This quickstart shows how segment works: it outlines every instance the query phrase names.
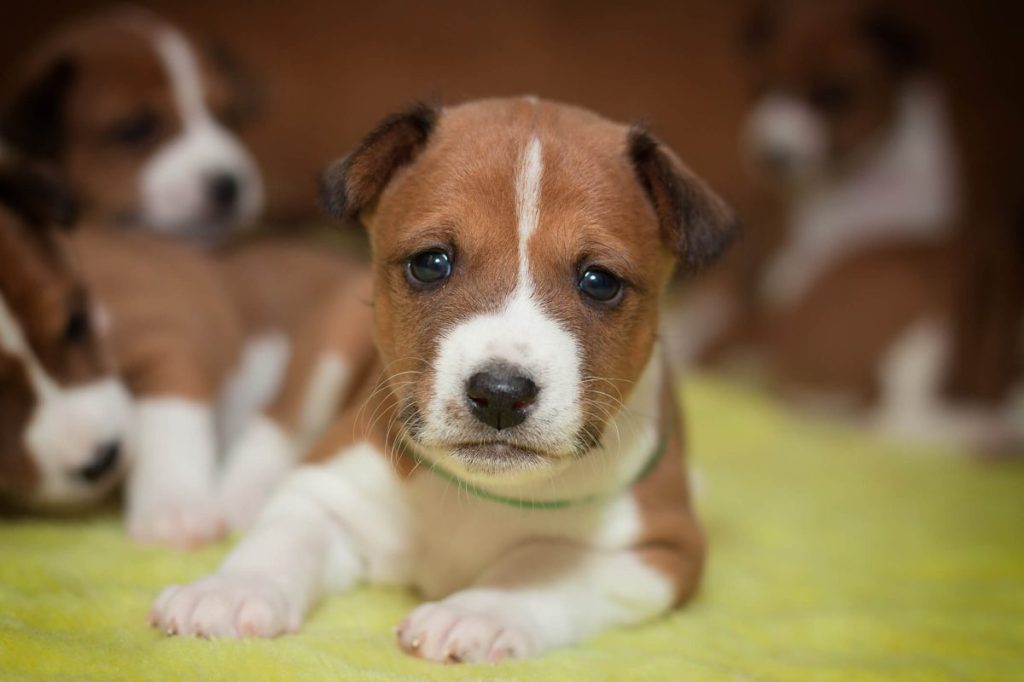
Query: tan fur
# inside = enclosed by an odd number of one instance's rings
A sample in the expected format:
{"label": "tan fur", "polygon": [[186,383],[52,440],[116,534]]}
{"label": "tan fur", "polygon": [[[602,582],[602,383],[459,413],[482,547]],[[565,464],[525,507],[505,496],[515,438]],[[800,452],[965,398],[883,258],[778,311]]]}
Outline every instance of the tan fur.
{"label": "tan fur", "polygon": [[112,319],[111,342],[120,370],[133,393],[142,396],[174,396],[212,402],[225,376],[235,365],[242,338],[242,322],[227,293],[220,273],[211,261],[184,246],[156,236],[93,227],[81,230],[74,236],[73,244],[88,283],[97,299],[107,308]]}

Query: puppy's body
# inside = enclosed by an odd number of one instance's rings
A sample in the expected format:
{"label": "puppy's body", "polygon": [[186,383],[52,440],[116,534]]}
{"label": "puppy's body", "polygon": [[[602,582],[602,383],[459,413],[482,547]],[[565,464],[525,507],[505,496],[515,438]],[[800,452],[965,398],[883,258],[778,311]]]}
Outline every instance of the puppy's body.
{"label": "puppy's body", "polygon": [[729,212],[690,172],[642,132],[631,131],[580,110],[526,99],[485,101],[436,112],[422,108],[387,121],[326,176],[326,203],[338,215],[361,215],[369,226],[374,253],[373,310],[378,361],[311,456],[316,461],[293,474],[259,517],[251,532],[216,574],[187,586],[166,589],[154,607],[152,622],[170,633],[269,636],[297,628],[319,595],[369,581],[412,585],[430,599],[397,629],[402,647],[432,661],[478,661],[530,655],[571,643],[611,625],[645,620],[688,598],[696,588],[703,560],[703,539],[691,507],[682,457],[682,437],[670,381],[656,346],[659,297],[677,257],[694,267],[714,259],[731,237]]}

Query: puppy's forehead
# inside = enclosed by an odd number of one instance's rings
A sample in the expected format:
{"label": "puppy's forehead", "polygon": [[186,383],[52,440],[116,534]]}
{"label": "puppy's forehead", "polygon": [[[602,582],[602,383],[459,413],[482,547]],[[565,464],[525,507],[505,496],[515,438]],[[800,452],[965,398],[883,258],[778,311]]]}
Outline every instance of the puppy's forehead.
{"label": "puppy's forehead", "polygon": [[514,248],[520,235],[519,197],[528,148],[536,143],[538,181],[536,187],[539,215],[534,237],[546,236],[566,245],[576,239],[605,239],[611,248],[630,248],[657,234],[656,218],[628,160],[626,150],[628,129],[582,109],[525,98],[510,100],[485,100],[445,109],[426,149],[416,163],[387,188],[381,202],[380,225],[387,232],[378,236],[382,245],[401,243],[404,234],[425,228],[455,223],[462,239],[485,238],[493,249]]}

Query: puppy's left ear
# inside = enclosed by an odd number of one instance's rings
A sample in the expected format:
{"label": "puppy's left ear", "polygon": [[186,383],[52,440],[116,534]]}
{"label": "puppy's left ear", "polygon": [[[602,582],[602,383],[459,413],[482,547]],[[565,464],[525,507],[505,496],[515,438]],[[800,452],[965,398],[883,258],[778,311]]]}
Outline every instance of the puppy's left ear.
{"label": "puppy's left ear", "polygon": [[332,217],[351,220],[356,218],[377,199],[399,169],[413,162],[425,146],[439,118],[439,109],[434,105],[419,103],[407,111],[385,118],[359,145],[350,155],[333,163],[321,176],[319,186],[321,204]]}
{"label": "puppy's left ear", "polygon": [[638,180],[650,199],[658,219],[662,239],[681,261],[686,271],[693,272],[713,263],[723,254],[739,232],[739,224],[729,206],[702,181],[679,161],[652,136],[640,127],[633,127],[628,134],[628,154]]}
{"label": "puppy's left ear", "polygon": [[62,155],[66,134],[64,115],[65,103],[76,78],[77,72],[75,62],[69,56],[60,56],[47,64],[40,73],[24,84],[11,101],[5,104],[0,114],[0,138],[19,154],[31,159],[54,161]]}

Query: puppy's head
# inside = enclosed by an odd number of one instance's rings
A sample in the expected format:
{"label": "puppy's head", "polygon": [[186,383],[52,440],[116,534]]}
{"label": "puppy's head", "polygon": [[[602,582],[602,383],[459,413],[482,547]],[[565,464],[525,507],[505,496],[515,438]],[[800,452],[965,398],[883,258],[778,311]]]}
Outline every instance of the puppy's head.
{"label": "puppy's head", "polygon": [[124,467],[122,444],[128,427],[129,399],[123,386],[116,379],[102,339],[102,324],[66,251],[63,231],[73,218],[67,194],[45,178],[20,170],[0,166],[0,494],[23,502],[54,505],[83,503],[105,493],[117,480]]}
{"label": "puppy's head", "polygon": [[746,152],[759,171],[771,179],[786,184],[804,182],[839,170],[862,149],[876,141],[895,121],[901,92],[907,81],[922,67],[923,53],[921,41],[915,32],[887,12],[851,2],[807,2],[763,3],[747,24],[744,43],[755,102],[747,122],[745,136]]}
{"label": "puppy's head", "polygon": [[134,11],[120,11],[68,27],[39,48],[10,85],[0,116],[0,139],[19,156],[57,164],[66,173],[86,212],[101,219],[209,241],[219,241],[231,227],[251,221],[261,211],[263,190],[256,164],[230,128],[239,121],[240,110],[226,70],[198,50],[177,30],[149,15]]}
{"label": "puppy's head", "polygon": [[452,463],[471,476],[553,471],[594,448],[647,364],[657,334],[659,297],[676,261],[695,269],[715,259],[731,239],[734,221],[725,205],[666,149],[644,131],[614,124],[584,110],[528,99],[483,101],[440,110],[425,105],[388,119],[351,154],[328,170],[321,185],[324,203],[335,216],[362,219],[369,229],[374,256],[376,337],[391,385],[400,402],[403,435],[424,450],[450,455]]}

